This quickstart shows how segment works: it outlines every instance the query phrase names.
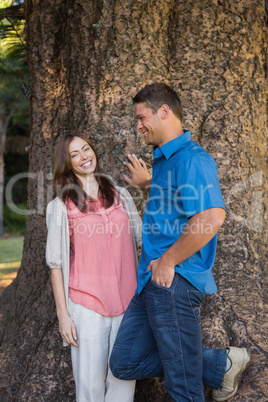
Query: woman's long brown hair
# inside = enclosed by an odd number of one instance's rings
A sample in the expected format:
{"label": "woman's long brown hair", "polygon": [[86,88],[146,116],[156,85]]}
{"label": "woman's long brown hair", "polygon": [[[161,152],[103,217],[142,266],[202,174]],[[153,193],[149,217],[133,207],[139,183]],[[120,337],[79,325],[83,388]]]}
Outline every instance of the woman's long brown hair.
{"label": "woman's long brown hair", "polygon": [[77,133],[65,133],[60,139],[56,147],[55,153],[54,164],[53,186],[54,190],[54,195],[59,197],[65,204],[67,200],[73,201],[80,211],[85,212],[89,210],[91,198],[84,191],[81,182],[71,169],[71,162],[69,152],[69,146],[73,139],[77,137],[83,139],[91,147],[95,154],[96,158],[96,167],[94,173],[96,179],[99,185],[99,190],[103,205],[105,208],[109,208],[114,202],[116,191],[110,179],[102,173],[100,166],[98,154],[96,149],[89,139]]}

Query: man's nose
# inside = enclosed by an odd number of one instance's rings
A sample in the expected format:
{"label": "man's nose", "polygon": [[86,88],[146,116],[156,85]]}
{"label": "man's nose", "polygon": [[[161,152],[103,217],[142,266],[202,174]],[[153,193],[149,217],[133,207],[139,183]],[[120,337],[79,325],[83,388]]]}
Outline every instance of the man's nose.
{"label": "man's nose", "polygon": [[143,126],[141,122],[142,121],[138,121],[136,128],[138,132]]}

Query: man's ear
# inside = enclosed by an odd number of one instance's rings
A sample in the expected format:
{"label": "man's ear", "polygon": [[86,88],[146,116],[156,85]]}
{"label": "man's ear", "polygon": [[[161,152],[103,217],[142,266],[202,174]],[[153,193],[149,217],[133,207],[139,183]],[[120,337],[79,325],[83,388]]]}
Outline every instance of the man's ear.
{"label": "man's ear", "polygon": [[165,120],[169,115],[170,111],[170,109],[168,105],[167,104],[163,104],[160,108],[160,115],[161,119]]}

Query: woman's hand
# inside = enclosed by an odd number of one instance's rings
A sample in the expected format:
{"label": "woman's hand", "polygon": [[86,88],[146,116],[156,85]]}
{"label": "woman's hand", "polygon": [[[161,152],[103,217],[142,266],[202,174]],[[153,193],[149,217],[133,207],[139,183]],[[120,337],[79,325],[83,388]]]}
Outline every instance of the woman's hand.
{"label": "woman's hand", "polygon": [[141,158],[139,160],[135,154],[128,154],[127,156],[131,163],[125,162],[123,162],[125,166],[127,166],[131,174],[131,178],[130,178],[126,175],[123,176],[124,180],[129,184],[134,187],[145,188],[150,188],[151,182],[150,174],[149,173],[146,164]]}
{"label": "woman's hand", "polygon": [[52,285],[56,306],[59,323],[59,331],[61,335],[63,340],[69,344],[78,347],[77,340],[76,330],[75,325],[68,313],[65,299],[64,288],[64,283],[62,269],[58,269],[54,268],[56,269],[51,269],[51,277]]}
{"label": "woman's hand", "polygon": [[72,346],[78,347],[76,330],[75,325],[73,321],[70,316],[67,313],[60,317],[59,318],[59,331],[61,335],[63,340],[69,344],[74,345]]}

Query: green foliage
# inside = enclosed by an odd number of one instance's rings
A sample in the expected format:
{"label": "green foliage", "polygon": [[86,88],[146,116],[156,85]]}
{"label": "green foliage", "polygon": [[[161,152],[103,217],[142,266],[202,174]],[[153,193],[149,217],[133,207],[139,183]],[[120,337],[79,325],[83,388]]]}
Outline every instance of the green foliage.
{"label": "green foliage", "polygon": [[5,59],[9,59],[17,62],[21,61],[21,67],[25,69],[26,65],[25,60],[25,47],[26,47],[24,31],[25,25],[25,21],[22,17],[18,18],[18,14],[14,13],[16,10],[21,11],[23,2],[15,1],[4,1],[8,3],[8,7],[1,7],[1,3],[5,3],[4,2],[0,0],[0,18],[1,22],[0,27],[0,37],[1,43],[2,63]]}
{"label": "green foliage", "polygon": [[[25,98],[21,89],[23,82],[28,80],[28,76],[27,65],[25,59],[25,37],[24,33],[25,23],[23,16],[22,1],[0,1],[0,101],[0,124],[0,135],[4,136],[15,135],[22,130],[27,136],[29,129],[29,114],[30,116],[29,102]],[[26,216],[22,214],[17,214],[6,205],[4,207],[4,231],[7,233],[25,233],[25,226]],[[13,190],[12,199],[15,204],[26,201],[26,197],[27,179],[18,181]],[[6,166],[16,167],[18,170],[9,171],[7,177],[4,178],[6,182],[19,171],[28,169],[23,166],[18,167],[18,163],[19,155],[8,165],[6,154],[5,158]],[[25,204],[19,206],[20,208],[26,210]],[[10,124],[4,124],[5,121]]]}
{"label": "green foliage", "polygon": [[25,54],[25,43],[24,36],[25,20],[17,20],[13,18],[6,18],[1,21],[0,37],[1,41],[1,49],[2,63],[5,63],[5,60],[12,61],[16,61],[16,69],[21,68],[24,72],[26,71]]}
{"label": "green foliage", "polygon": [[[4,158],[5,164],[5,183],[5,188],[10,179],[15,176],[19,172],[28,172],[28,155],[11,154],[6,153]],[[26,178],[22,178],[16,182],[12,190],[12,200],[15,204],[19,204],[27,202],[27,189],[28,179]]]}
{"label": "green foliage", "polygon": [[[26,229],[25,224],[26,226],[26,220],[27,216],[26,215],[18,214],[10,209],[7,204],[4,207],[4,233],[15,234],[24,234]],[[26,204],[17,204],[16,207],[23,211],[25,211],[27,208]]]}
{"label": "green foliage", "polygon": [[22,18],[6,16],[8,11],[13,11],[20,7],[21,2],[16,1],[6,2],[1,3],[2,5],[7,4],[9,7],[0,10],[0,17],[4,15],[7,17],[1,19],[0,24],[0,111],[5,114],[12,114],[12,125],[18,125],[26,130],[29,126],[29,103],[24,97],[21,88],[23,81],[27,81],[27,65],[25,59],[25,37],[24,32],[25,22]]}
{"label": "green foliage", "polygon": [[9,0],[0,0],[0,9],[3,9],[11,6],[14,2],[15,1]]}

